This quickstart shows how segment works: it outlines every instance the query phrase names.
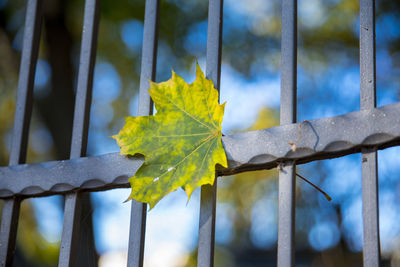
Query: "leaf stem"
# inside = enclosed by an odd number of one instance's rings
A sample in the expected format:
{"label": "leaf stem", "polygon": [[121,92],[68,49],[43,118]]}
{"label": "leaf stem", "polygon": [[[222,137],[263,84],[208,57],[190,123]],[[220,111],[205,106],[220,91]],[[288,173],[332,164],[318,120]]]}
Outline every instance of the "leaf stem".
{"label": "leaf stem", "polygon": [[317,186],[299,174],[297,172],[296,175],[297,176],[312,186],[321,193],[323,194],[328,201],[331,201],[332,199],[329,195]]}

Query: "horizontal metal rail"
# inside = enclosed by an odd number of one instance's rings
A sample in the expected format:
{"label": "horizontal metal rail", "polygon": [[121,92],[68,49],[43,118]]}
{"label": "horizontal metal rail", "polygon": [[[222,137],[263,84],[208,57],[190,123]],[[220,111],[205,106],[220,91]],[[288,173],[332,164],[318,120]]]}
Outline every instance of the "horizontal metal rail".
{"label": "horizontal metal rail", "polygon": [[[361,148],[372,147],[379,149],[400,145],[400,101],[383,107],[353,112],[344,115],[279,126],[267,129],[224,136],[222,140],[228,157],[228,168],[218,170],[218,175],[227,175],[254,170],[275,168],[282,161],[295,160],[297,165],[316,160],[338,157],[349,154],[361,152]],[[0,198],[9,198],[16,195],[27,197],[58,194],[78,190],[98,191],[113,188],[129,187],[128,178],[132,176],[143,162],[143,157],[127,157],[114,153],[100,156],[79,158],[68,160],[48,162],[39,164],[27,164],[4,167],[0,167]],[[293,147],[290,143],[295,143],[296,148],[293,152]]]}

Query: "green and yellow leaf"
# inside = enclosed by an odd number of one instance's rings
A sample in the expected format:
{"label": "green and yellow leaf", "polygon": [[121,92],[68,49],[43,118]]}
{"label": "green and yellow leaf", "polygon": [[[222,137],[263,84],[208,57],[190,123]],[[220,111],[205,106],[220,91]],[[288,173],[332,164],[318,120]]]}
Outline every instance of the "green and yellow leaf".
{"label": "green and yellow leaf", "polygon": [[134,199],[140,202],[149,203],[151,208],[167,194],[182,187],[185,191],[189,198],[194,190],[202,185],[208,184],[213,185],[215,178],[215,169],[216,163],[227,168],[227,160],[221,140],[221,126],[224,110],[224,104],[218,105],[218,92],[214,87],[212,81],[207,79],[201,69],[197,65],[196,80],[190,85],[173,71],[171,80],[159,83],[150,82],[150,95],[154,102],[157,112],[154,116],[127,117],[124,126],[118,134],[114,136],[121,149],[121,153],[127,155],[143,154],[146,160],[133,177],[129,179],[132,189],[129,199]]}

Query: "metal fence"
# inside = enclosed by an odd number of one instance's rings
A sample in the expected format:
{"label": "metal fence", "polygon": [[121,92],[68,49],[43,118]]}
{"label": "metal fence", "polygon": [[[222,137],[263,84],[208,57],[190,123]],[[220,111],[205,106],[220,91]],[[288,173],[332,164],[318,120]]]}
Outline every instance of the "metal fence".
{"label": "metal fence", "polygon": [[[360,67],[361,81],[360,104],[361,110],[340,116],[296,123],[297,23],[297,0],[282,0],[282,9],[281,122],[281,126],[257,131],[224,136],[223,141],[230,165],[217,175],[226,175],[247,171],[279,167],[278,267],[294,266],[295,186],[295,169],[297,164],[362,152],[362,190],[364,234],[363,255],[364,266],[380,266],[380,255],[378,197],[377,150],[398,145],[400,140],[400,102],[376,108],[375,5],[375,0],[360,0]],[[80,237],[88,233],[86,226],[80,224],[81,216],[90,204],[87,192],[123,187],[129,187],[128,179],[140,166],[143,160],[127,158],[116,153],[93,157],[85,157],[87,142],[93,75],[99,19],[100,0],[86,0],[74,118],[70,160],[47,162],[39,164],[24,164],[26,155],[28,135],[32,108],[33,85],[40,38],[42,14],[42,0],[28,0],[13,136],[9,166],[0,168],[0,198],[4,199],[0,238],[0,266],[12,266],[20,206],[22,198],[60,194],[65,195],[64,222],[60,249],[59,266],[83,266],[76,261],[85,258],[85,265],[96,266],[96,260],[92,236],[78,243]],[[157,55],[157,37],[159,0],[146,0],[139,100],[139,115],[152,114],[152,103],[147,90],[148,86],[147,78],[155,79]],[[217,182],[213,187],[204,185],[201,189],[201,202],[198,247],[198,266],[213,266]],[[223,0],[209,0],[206,66],[206,75],[213,80],[217,89],[220,84]],[[143,260],[147,205],[132,201],[132,207],[128,254],[128,266],[143,266]],[[300,126],[302,134],[294,149],[288,143],[297,139]]]}

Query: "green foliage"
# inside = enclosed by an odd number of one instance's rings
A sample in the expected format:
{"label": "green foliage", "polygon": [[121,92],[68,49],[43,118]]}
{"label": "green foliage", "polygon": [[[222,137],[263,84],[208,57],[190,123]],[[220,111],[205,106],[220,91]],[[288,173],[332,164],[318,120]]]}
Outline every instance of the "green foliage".
{"label": "green foliage", "polygon": [[196,79],[190,86],[179,76],[173,72],[170,80],[158,84],[151,82],[149,91],[158,112],[153,116],[127,117],[123,129],[115,136],[122,154],[129,155],[141,154],[145,156],[145,162],[137,172],[130,180],[132,192],[129,198],[142,202],[149,203],[151,209],[161,198],[182,186],[189,198],[194,190],[201,185],[214,183],[215,175],[215,165],[219,164],[227,168],[227,160],[221,140],[221,126],[224,109],[224,104],[218,105],[218,93],[211,80],[206,79],[199,66],[197,66]]}
{"label": "green foliage", "polygon": [[40,234],[35,216],[34,216],[32,204],[30,201],[26,200],[21,203],[21,214],[18,226],[17,242],[25,260],[29,262],[32,267],[40,266],[41,267],[48,267],[53,266],[57,263],[59,255],[59,242],[54,243],[50,242]]}

